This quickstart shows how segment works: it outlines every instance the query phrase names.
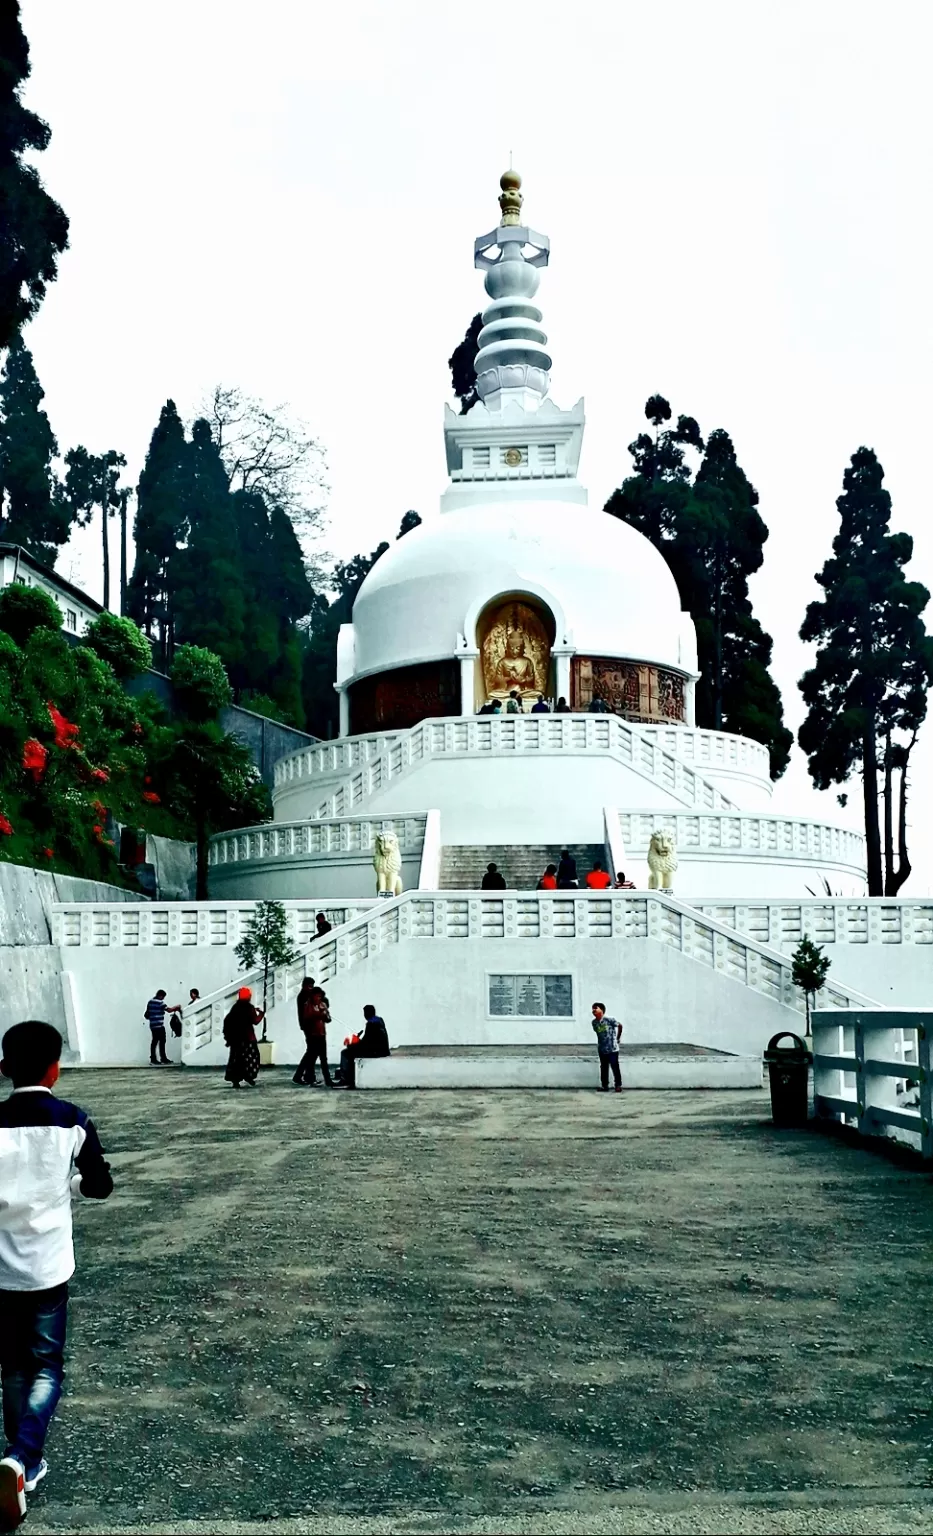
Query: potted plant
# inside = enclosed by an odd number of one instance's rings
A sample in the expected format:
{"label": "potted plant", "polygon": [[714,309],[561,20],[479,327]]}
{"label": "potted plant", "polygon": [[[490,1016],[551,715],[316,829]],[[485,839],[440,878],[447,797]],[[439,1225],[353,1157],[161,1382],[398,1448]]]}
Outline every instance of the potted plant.
{"label": "potted plant", "polygon": [[267,1037],[267,1000],[269,971],[298,959],[298,952],[291,944],[287,930],[287,913],[283,902],[271,900],[258,902],[246,925],[242,939],[235,949],[235,953],[242,967],[246,970],[262,963],[263,971],[263,1008],[262,1031],[259,1049],[261,1067],[272,1065],[274,1042]]}
{"label": "potted plant", "polygon": [[810,1016],[811,1004],[824,984],[831,964],[830,958],[824,955],[822,947],[816,944],[804,935],[792,957],[792,982],[804,992],[806,1015],[806,1036],[811,1036]]}

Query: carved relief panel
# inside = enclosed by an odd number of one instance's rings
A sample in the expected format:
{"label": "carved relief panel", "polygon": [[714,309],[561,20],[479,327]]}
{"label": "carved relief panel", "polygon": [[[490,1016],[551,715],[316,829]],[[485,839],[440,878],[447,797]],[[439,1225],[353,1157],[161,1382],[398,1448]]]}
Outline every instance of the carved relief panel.
{"label": "carved relief panel", "polygon": [[685,717],[685,696],[684,679],[674,672],[642,663],[606,658],[577,656],[573,659],[571,677],[572,694],[571,708],[581,711],[587,710],[595,697],[601,698],[609,712],[628,718],[650,722],[665,720],[682,722]]}

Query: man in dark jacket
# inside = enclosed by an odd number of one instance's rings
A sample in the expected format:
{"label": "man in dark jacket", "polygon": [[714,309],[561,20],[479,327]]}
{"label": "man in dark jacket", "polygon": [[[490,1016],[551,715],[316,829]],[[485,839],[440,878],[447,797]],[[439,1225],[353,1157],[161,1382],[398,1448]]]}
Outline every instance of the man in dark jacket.
{"label": "man in dark jacket", "polygon": [[316,985],[313,977],[305,977],[296,1000],[299,1025],[306,1040],[306,1049],[292,1080],[299,1085],[316,1086],[315,1065],[320,1060],[323,1079],[326,1087],[333,1087],[327,1057],[326,1027],[330,1020],[328,1000],[322,988]]}
{"label": "man in dark jacket", "polygon": [[368,1004],[363,1009],[365,1023],[363,1034],[347,1043],[341,1053],[340,1062],[340,1075],[344,1086],[349,1089],[355,1088],[355,1061],[360,1057],[375,1057],[388,1056],[390,1052],[387,1030],[384,1020],[377,1014],[374,1005]]}

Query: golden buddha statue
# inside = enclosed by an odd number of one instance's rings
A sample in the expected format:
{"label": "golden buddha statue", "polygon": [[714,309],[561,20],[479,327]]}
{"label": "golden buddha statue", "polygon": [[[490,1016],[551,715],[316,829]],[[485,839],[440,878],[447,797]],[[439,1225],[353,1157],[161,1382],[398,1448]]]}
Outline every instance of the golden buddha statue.
{"label": "golden buddha statue", "polygon": [[536,680],[534,663],[526,653],[524,633],[519,629],[512,629],[507,633],[504,651],[493,674],[491,691],[508,693],[515,689],[521,693],[531,693],[536,691]]}

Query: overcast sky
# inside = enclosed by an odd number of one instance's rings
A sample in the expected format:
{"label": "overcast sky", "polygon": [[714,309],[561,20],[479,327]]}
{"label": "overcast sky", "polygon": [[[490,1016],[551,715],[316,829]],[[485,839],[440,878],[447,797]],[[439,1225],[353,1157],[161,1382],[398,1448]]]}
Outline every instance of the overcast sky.
{"label": "overcast sky", "polygon": [[[188,417],[218,380],[292,407],[322,440],[330,472],[328,549],[344,557],[393,535],[407,507],[431,516],[445,481],[441,409],[450,392],[446,359],[483,297],[471,241],[497,223],[498,178],[511,152],[524,180],[526,221],[552,238],[552,259],[539,293],[554,360],[551,395],[563,407],[585,395],[588,422],[581,473],[597,506],[624,475],[648,394],[731,434],[772,533],[752,597],[775,642],[775,667],[792,727],[801,719],[796,681],[807,660],[796,634],[838,521],[834,505],[848,457],[863,442],[879,452],[894,501],[894,525],[915,535],[912,575],[933,587],[929,455],[931,332],[930,302],[931,6],[854,0],[550,3],[521,8],[403,0],[263,0],[23,0],[33,68],[26,99],[53,127],[40,173],[71,219],[71,245],[40,315],[27,331],[60,445],[125,451],[134,483],[161,406],[170,395]],[[904,894],[923,895],[933,886],[933,817],[922,804],[933,768],[933,720],[913,770],[914,877]],[[829,797],[813,797],[799,753],[774,805],[858,823]],[[99,554],[86,535],[60,558],[59,569],[100,596]]]}

